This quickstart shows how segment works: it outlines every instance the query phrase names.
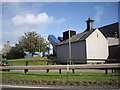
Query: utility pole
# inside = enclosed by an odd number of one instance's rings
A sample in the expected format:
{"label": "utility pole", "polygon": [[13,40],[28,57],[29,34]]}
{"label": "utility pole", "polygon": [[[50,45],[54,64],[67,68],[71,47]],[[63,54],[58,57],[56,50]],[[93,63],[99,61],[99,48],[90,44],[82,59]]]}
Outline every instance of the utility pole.
{"label": "utility pole", "polygon": [[68,77],[69,67],[69,62],[71,66],[71,43],[70,34],[70,30],[68,28],[69,32],[69,49],[68,47],[69,54],[69,58],[67,60],[67,79],[68,81]]}
{"label": "utility pole", "polygon": [[[120,27],[119,22],[120,24],[120,18],[119,19],[118,17],[118,26],[119,32],[118,30],[119,35],[118,39],[119,37],[119,46],[120,44]],[[120,12],[120,6],[119,8],[120,0],[118,3],[118,12],[119,12],[119,10]],[[117,16],[120,17],[120,14],[120,13],[117,14],[119,15]]]}
{"label": "utility pole", "polygon": [[70,66],[71,64],[71,44],[70,33],[70,29],[69,32],[69,54]]}

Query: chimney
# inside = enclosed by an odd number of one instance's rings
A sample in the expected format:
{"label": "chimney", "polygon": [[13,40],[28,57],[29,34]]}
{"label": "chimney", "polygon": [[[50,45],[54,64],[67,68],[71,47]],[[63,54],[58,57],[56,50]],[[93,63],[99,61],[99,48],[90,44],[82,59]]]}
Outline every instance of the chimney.
{"label": "chimney", "polygon": [[10,41],[7,41],[7,46],[10,46]]}
{"label": "chimney", "polygon": [[[63,41],[69,38],[69,30],[64,32],[63,33]],[[73,37],[71,36],[76,35],[76,31],[70,30],[70,37]]]}
{"label": "chimney", "polygon": [[86,20],[87,24],[87,28],[86,31],[87,31],[93,30],[93,24],[94,20],[93,20],[89,17],[87,21]]}
{"label": "chimney", "polygon": [[63,37],[58,36],[58,39],[61,43],[63,41]]}

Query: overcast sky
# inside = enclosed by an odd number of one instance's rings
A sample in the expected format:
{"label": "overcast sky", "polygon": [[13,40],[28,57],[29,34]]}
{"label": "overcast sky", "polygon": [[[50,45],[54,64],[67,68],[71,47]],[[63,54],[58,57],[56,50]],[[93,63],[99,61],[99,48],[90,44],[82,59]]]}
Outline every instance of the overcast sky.
{"label": "overcast sky", "polygon": [[[56,36],[62,36],[62,32],[67,30],[70,29],[78,31],[76,32],[78,33],[83,32],[86,28],[86,22],[85,22],[90,16],[94,21],[94,28],[102,27],[103,26],[114,23],[118,21],[118,2],[42,2],[44,3],[38,2],[2,2],[0,5],[0,10],[2,10],[2,12],[0,16],[0,20],[2,20],[2,22],[0,22],[0,27],[2,30],[2,36],[0,34],[0,39],[2,38],[2,44],[3,44],[8,41],[10,41],[12,45],[17,42],[18,38],[19,37],[24,34],[24,32],[32,31],[36,31],[39,34],[46,38],[50,34],[52,34]],[[1,49],[3,47],[1,46],[0,46]],[[1,29],[0,32],[1,34]]]}

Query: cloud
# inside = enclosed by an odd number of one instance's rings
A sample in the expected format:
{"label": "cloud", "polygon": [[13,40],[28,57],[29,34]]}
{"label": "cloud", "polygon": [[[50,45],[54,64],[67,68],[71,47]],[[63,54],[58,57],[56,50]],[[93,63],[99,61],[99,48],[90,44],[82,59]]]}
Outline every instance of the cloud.
{"label": "cloud", "polygon": [[34,31],[40,34],[40,33],[44,33],[45,29],[46,31],[48,27],[49,29],[49,26],[59,24],[65,22],[66,20],[65,18],[61,18],[55,19],[55,17],[51,16],[50,16],[46,13],[40,13],[36,15],[37,14],[32,13],[31,14],[27,14],[21,15],[19,14],[12,17],[10,18],[12,19],[4,19],[3,24],[3,30],[2,35],[4,36],[2,40],[3,40],[3,44],[7,42],[8,41],[10,41],[12,46],[13,45],[14,45],[15,42],[17,42],[20,36],[24,35],[24,32],[33,31]]}
{"label": "cloud", "polygon": [[50,24],[55,24],[53,25],[58,24],[65,22],[67,20],[65,18],[55,19],[55,17],[51,16],[47,15],[49,14],[44,13],[40,13],[36,15],[34,14],[19,15],[14,16],[11,20],[13,25],[19,27],[26,27],[24,26],[31,27],[39,27],[43,29],[44,28],[45,28]]}
{"label": "cloud", "polygon": [[58,19],[57,22],[58,23],[62,23],[66,21],[66,19],[64,18],[60,18],[62,19]]}
{"label": "cloud", "polygon": [[20,15],[18,15],[12,18],[12,21],[15,26],[27,26],[25,25],[34,26],[44,26],[52,22],[53,21],[53,17],[51,16],[49,16],[45,13],[39,13],[39,14],[35,16],[34,14],[28,14],[24,16]]}
{"label": "cloud", "polygon": [[57,20],[55,16],[52,16],[45,12],[41,13],[39,13],[43,11],[42,10],[41,8],[46,6],[47,5],[51,4],[49,3],[21,3],[17,2],[11,3],[7,2],[9,3],[3,3],[2,6],[2,17],[0,21],[2,21],[2,25],[1,24],[0,26],[2,26],[2,31],[2,35],[0,35],[0,39],[2,39],[2,46],[0,46],[0,48],[9,40],[14,47],[14,43],[18,41],[18,37],[22,36],[23,34],[24,36],[24,32],[33,31],[37,32],[39,34],[44,34],[49,27],[51,27],[51,25],[55,26],[57,23],[57,25],[66,21],[66,19],[64,18],[57,18]]}
{"label": "cloud", "polygon": [[96,14],[95,19],[98,23],[99,22],[101,18],[104,14],[104,7],[102,6],[95,6]]}

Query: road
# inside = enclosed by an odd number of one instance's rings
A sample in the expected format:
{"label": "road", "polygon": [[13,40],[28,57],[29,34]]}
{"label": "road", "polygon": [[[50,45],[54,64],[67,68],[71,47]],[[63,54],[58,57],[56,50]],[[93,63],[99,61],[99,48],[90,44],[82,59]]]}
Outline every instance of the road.
{"label": "road", "polygon": [[[2,85],[2,90],[80,90],[80,88],[66,88],[60,87],[62,88],[58,87],[38,87],[24,86],[20,86],[6,85]],[[92,88],[91,90],[93,90]]]}

